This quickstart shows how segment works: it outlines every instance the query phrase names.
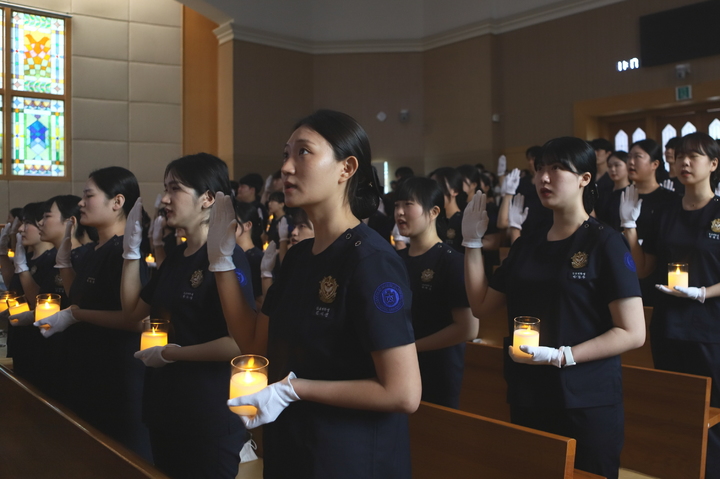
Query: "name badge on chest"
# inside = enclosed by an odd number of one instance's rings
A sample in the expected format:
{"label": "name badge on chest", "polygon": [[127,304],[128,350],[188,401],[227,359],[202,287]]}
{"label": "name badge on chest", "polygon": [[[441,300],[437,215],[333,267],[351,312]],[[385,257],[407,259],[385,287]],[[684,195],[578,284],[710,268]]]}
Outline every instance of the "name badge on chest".
{"label": "name badge on chest", "polygon": [[338,284],[336,279],[331,276],[325,276],[319,283],[319,289],[318,298],[322,304],[316,305],[314,315],[317,317],[326,318],[330,318],[332,312],[332,308],[329,305],[333,304],[337,296]]}

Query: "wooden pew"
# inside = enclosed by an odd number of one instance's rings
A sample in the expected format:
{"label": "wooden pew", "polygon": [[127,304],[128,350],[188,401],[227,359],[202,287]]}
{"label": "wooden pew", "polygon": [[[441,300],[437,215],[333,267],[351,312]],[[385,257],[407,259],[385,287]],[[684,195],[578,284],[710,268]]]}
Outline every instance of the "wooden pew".
{"label": "wooden pew", "polygon": [[644,345],[639,348],[625,352],[621,356],[621,361],[623,365],[640,366],[638,367],[653,368],[654,366],[651,350],[650,335],[649,328],[653,312],[653,307],[644,307],[644,313],[646,329],[646,337]]}
{"label": "wooden pew", "polygon": [[600,476],[574,470],[575,440],[428,403],[422,402],[417,412],[410,416],[410,437],[413,479],[458,478],[480,478],[525,479],[529,476],[548,479],[595,478]]}
{"label": "wooden pew", "polygon": [[[621,458],[622,467],[660,478],[681,478],[703,477],[705,465],[708,428],[720,423],[720,408],[709,408],[711,378],[623,365],[623,380],[625,415],[625,442]],[[472,343],[466,345],[466,363],[460,397],[460,409],[472,413],[503,420],[509,419],[509,407],[506,403],[506,385],[502,370],[504,349]]]}
{"label": "wooden pew", "polygon": [[0,477],[11,478],[45,478],[68,477],[75,479],[105,479],[168,478],[137,455],[85,423],[63,407],[46,399],[30,385],[15,377],[10,371],[0,366]]}

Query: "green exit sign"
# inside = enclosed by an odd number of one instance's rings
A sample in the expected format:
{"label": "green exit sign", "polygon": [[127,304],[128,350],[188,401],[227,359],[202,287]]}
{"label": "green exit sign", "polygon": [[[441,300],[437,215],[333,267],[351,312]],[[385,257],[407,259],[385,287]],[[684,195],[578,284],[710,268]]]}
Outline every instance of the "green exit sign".
{"label": "green exit sign", "polygon": [[681,101],[688,100],[692,99],[692,85],[686,85],[684,86],[680,86],[676,87],[676,101]]}

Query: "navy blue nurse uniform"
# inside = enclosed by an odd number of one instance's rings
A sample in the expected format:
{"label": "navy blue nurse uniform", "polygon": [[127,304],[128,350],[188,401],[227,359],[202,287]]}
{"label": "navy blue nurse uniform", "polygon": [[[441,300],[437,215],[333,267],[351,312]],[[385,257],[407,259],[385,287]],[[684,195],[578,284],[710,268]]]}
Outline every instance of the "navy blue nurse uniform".
{"label": "navy blue nurse uniform", "polygon": [[[239,459],[238,454],[245,440],[246,432],[240,418],[227,407],[231,370],[229,361],[178,361],[159,368],[146,368],[145,387],[143,397],[143,420],[149,428],[155,464],[173,478],[236,478]],[[206,244],[190,256],[184,255],[188,243],[184,243],[165,259],[157,273],[141,291],[141,299],[151,306],[151,318],[170,320],[169,342],[184,346],[206,343],[229,335],[224,317],[214,274],[210,272]],[[246,301],[254,306],[254,299],[249,265],[241,248],[235,245],[233,256],[236,275]]]}
{"label": "navy blue nurse uniform", "polygon": [[[720,407],[720,297],[707,298],[704,303],[661,293],[657,299],[650,327],[652,353],[655,367],[659,369],[712,377],[711,407]],[[652,233],[643,242],[643,251],[656,256],[656,276],[661,284],[667,284],[667,263],[687,263],[689,267],[689,286],[702,287],[720,283],[720,197],[715,196],[706,206],[698,210],[687,211],[682,208],[682,200],[678,199],[661,214]],[[706,474],[707,478],[720,478],[720,428],[714,427],[709,430]]]}
{"label": "navy blue nurse uniform", "polygon": [[263,255],[263,251],[256,247],[254,247],[245,251],[246,258],[249,265],[253,291],[256,297],[262,296],[261,268],[261,264]]}
{"label": "navy blue nurse uniform", "polygon": [[[409,248],[398,251],[408,270],[413,297],[412,310],[412,321],[416,340],[434,334],[453,323],[452,308],[469,308],[464,279],[464,256],[445,244],[438,243],[420,256],[409,256]],[[418,357],[422,382],[422,400],[449,407],[458,408],[464,365],[465,342],[437,350],[419,352]]]}
{"label": "navy blue nurse uniform", "polygon": [[[414,338],[411,322],[411,292],[403,263],[391,246],[364,223],[348,230],[325,250],[317,255],[312,254],[313,238],[292,246],[284,259],[279,277],[268,292],[262,311],[270,317],[268,351],[270,383],[282,380],[291,370],[301,378],[323,380],[348,380],[374,378],[376,373],[370,353],[413,343]],[[407,414],[350,409],[299,400],[289,405],[274,422],[264,426],[264,478],[410,478],[410,461]]]}
{"label": "navy blue nurse uniform", "polygon": [[[521,236],[513,245],[508,256],[491,280],[490,287],[506,295],[509,332],[513,330],[513,317],[532,316],[540,318],[540,345],[556,348],[576,345],[601,335],[613,327],[609,304],[617,299],[641,296],[635,266],[626,241],[620,234],[591,217],[572,236],[560,241],[547,241],[547,229]],[[592,361],[561,369],[551,366],[539,366],[516,363],[507,355],[505,361],[505,370],[512,421],[518,424],[577,439],[576,468],[611,478],[617,477],[624,432],[622,400],[621,367],[619,356]],[[506,347],[512,340],[507,338]]]}

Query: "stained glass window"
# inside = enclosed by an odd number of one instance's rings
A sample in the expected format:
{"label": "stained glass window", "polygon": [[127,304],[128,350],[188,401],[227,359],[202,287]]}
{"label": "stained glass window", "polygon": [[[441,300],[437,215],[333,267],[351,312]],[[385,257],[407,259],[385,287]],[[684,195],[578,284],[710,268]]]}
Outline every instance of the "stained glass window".
{"label": "stained glass window", "polygon": [[644,130],[640,128],[638,128],[633,132],[632,139],[633,143],[646,139],[646,134]]}
{"label": "stained glass window", "polygon": [[720,139],[720,121],[717,117],[710,123],[709,128],[709,134],[713,139],[718,140]]}
{"label": "stained glass window", "polygon": [[58,18],[13,11],[12,20],[12,88],[17,91],[23,91],[61,95],[65,93],[65,20]]}
{"label": "stained glass window", "polygon": [[13,136],[12,153],[12,175],[52,177],[64,176],[65,170],[65,154],[64,100],[43,99],[22,97],[14,97],[12,107]]}
{"label": "stained glass window", "polygon": [[624,130],[620,130],[615,136],[615,151],[623,151],[627,152],[629,149],[628,135]]}
{"label": "stained glass window", "polygon": [[686,122],[682,128],[681,131],[682,136],[684,136],[688,134],[693,133],[697,131],[696,127],[690,122]]}

